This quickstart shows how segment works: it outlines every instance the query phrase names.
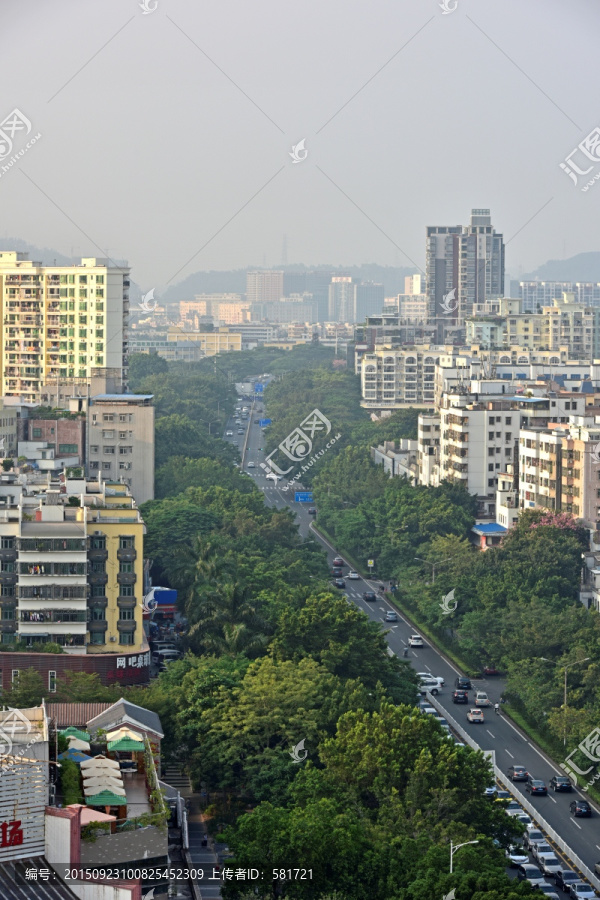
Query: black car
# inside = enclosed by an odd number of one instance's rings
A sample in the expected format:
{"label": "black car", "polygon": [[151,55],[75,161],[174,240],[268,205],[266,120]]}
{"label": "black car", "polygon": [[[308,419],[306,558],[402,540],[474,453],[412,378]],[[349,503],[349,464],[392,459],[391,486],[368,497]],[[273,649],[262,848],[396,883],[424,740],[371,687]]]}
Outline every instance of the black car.
{"label": "black car", "polygon": [[317,514],[317,509],[313,507],[312,507],[308,509],[308,514],[312,516],[316,516]]}
{"label": "black car", "polygon": [[572,883],[580,880],[578,874],[568,869],[562,869],[554,874],[556,886],[561,888],[566,893],[568,893]]}
{"label": "black car", "polygon": [[508,776],[513,782],[518,781],[527,781],[529,777],[529,774],[524,766],[519,765],[515,766],[510,766],[507,771]]}
{"label": "black car", "polygon": [[539,779],[535,779],[531,776],[529,776],[525,787],[526,791],[533,795],[547,796],[547,789],[546,785],[544,781]]}
{"label": "black car", "polygon": [[342,569],[338,567],[334,567],[332,570],[332,575],[335,577],[342,577],[343,573]]}
{"label": "black car", "polygon": [[343,578],[335,578],[333,583],[336,587],[340,589],[344,589],[346,586],[346,584]]}
{"label": "black car", "polygon": [[570,802],[570,812],[576,817],[591,817],[592,813],[591,807],[588,801],[584,800],[578,800]]}
{"label": "black car", "polygon": [[549,784],[551,788],[555,791],[561,791],[568,792],[572,791],[572,783],[567,776],[553,776],[550,780]]}
{"label": "black car", "polygon": [[362,596],[364,601],[374,602],[378,599],[374,591],[368,591],[364,592]]}
{"label": "black car", "polygon": [[452,699],[453,703],[460,704],[469,704],[469,697],[467,692],[463,690],[455,690],[452,695]]}
{"label": "black car", "polygon": [[472,690],[472,684],[469,678],[462,676],[458,676],[455,681],[455,687],[460,690]]}

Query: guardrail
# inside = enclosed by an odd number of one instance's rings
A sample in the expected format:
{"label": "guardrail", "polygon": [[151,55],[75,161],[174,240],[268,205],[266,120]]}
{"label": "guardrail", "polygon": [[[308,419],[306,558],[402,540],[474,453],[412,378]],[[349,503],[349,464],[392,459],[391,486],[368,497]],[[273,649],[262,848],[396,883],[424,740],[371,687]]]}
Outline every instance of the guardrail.
{"label": "guardrail", "polygon": [[[547,821],[540,816],[537,808],[519,793],[518,801],[540,828],[565,855],[578,873],[587,879],[595,888],[600,889],[600,880],[583,862],[574,852],[564,839],[557,833]],[[432,695],[427,692],[426,696],[429,703],[445,718],[452,729],[473,749],[478,750],[491,757],[495,776],[498,781],[514,796],[514,786],[495,763],[495,751],[483,751],[461,725],[452,717],[446,711]]]}

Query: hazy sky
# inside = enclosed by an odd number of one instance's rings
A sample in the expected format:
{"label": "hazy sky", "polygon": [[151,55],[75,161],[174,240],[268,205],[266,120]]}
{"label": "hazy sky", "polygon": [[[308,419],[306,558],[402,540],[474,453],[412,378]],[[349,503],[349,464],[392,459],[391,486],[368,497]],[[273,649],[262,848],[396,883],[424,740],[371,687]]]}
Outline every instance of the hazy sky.
{"label": "hazy sky", "polygon": [[[507,240],[507,269],[515,276],[548,260],[598,249],[600,181],[583,193],[558,165],[600,122],[597,51],[600,34],[600,2],[587,0],[444,0],[454,11],[443,15],[439,0],[276,0],[145,0],[154,11],[145,15],[137,0],[2,0],[0,11],[0,56],[3,70],[0,120],[17,108],[32,122],[31,134],[16,133],[12,155],[39,131],[42,137],[4,173],[0,159],[0,246],[10,235],[66,253],[128,258],[133,278],[145,289],[173,284],[197,270],[281,264],[284,233],[289,263],[424,265],[426,224],[467,224],[471,207],[491,207],[493,223]],[[307,158],[294,165],[288,151],[304,138]],[[595,163],[578,154],[575,164],[600,172],[600,150]]]}

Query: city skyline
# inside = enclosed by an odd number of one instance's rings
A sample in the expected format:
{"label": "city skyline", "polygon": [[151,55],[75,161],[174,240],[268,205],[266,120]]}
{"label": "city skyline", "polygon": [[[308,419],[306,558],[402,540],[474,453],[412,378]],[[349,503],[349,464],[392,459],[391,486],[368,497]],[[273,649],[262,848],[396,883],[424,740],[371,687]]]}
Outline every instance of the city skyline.
{"label": "city skyline", "polygon": [[[6,171],[0,170],[0,189],[5,216],[2,240],[15,235],[40,246],[53,246],[67,254],[128,258],[134,280],[144,288],[164,289],[196,271],[280,265],[284,257],[314,265],[370,262],[425,270],[424,234],[431,222],[464,222],[471,208],[491,208],[495,227],[506,237],[506,272],[515,279],[550,259],[568,258],[594,249],[594,201],[572,180],[595,165],[595,122],[591,59],[599,12],[581,0],[567,8],[555,1],[524,9],[513,0],[500,4],[461,1],[452,15],[443,16],[436,1],[402,10],[382,2],[374,16],[333,3],[326,11],[308,3],[300,16],[265,1],[253,10],[237,10],[233,25],[226,5],[205,12],[183,2],[175,6],[159,3],[152,15],[143,15],[135,2],[126,8],[115,0],[98,9],[66,2],[51,10],[39,1],[30,5],[38,26],[32,34],[20,3],[7,2],[4,12],[7,66],[17,66],[25,34],[35,50],[0,115],[1,121],[18,109],[31,125],[31,134],[13,134],[16,153],[25,137],[41,137]],[[58,60],[52,49],[68,27],[69,37]],[[561,50],[576,41],[581,50],[575,61]]]}

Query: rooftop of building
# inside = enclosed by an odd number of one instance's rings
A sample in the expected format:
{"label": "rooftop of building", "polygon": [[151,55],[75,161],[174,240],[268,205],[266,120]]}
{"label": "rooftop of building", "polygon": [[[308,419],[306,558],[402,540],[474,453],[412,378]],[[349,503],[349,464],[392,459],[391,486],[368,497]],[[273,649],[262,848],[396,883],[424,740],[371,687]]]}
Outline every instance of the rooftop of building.
{"label": "rooftop of building", "polygon": [[153,400],[154,395],[150,394],[146,395],[143,394],[127,393],[118,394],[114,393],[107,393],[103,394],[97,394],[91,398],[92,403],[102,402],[121,403],[133,403],[148,402]]}
{"label": "rooftop of building", "polygon": [[491,523],[477,523],[473,526],[472,531],[480,536],[499,535],[507,534],[507,528],[495,522]]}
{"label": "rooftop of building", "polygon": [[88,727],[93,731],[100,729],[107,730],[126,721],[138,724],[144,728],[152,731],[160,737],[164,736],[159,715],[122,698],[87,722]]}

